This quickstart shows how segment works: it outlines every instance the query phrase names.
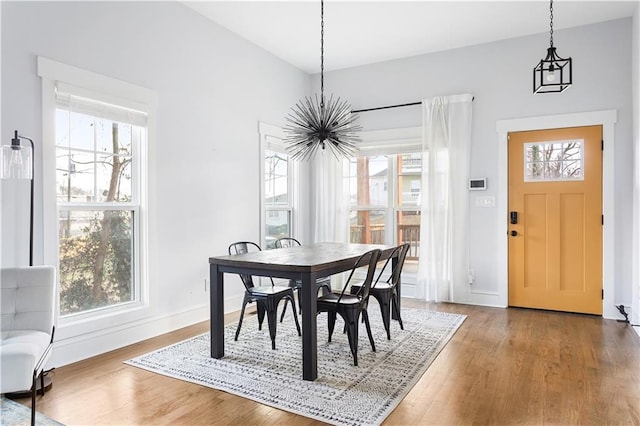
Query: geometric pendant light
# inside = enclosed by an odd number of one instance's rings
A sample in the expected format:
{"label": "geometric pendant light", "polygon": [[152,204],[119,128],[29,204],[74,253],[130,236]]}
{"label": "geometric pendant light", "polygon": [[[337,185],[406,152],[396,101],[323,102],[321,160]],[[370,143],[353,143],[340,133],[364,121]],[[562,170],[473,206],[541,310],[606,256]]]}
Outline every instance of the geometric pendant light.
{"label": "geometric pendant light", "polygon": [[556,53],[556,49],[553,44],[553,0],[550,0],[550,46],[547,50],[547,55],[536,66],[533,70],[533,93],[556,93],[561,92],[568,88],[572,83],[572,58],[562,58]]}

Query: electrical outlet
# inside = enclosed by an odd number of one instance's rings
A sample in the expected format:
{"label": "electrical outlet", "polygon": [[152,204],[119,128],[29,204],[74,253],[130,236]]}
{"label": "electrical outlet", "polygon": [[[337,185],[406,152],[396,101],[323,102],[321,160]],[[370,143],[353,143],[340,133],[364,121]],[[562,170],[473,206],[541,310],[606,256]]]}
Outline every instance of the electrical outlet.
{"label": "electrical outlet", "polygon": [[207,292],[208,290],[208,280],[206,277],[204,280],[204,291]]}

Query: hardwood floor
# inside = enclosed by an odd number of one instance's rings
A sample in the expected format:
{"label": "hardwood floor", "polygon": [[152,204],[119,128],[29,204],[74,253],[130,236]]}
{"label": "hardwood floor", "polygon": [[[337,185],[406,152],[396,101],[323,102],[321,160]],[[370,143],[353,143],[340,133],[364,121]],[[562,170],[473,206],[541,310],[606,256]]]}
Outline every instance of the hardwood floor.
{"label": "hardwood floor", "polygon": [[[640,425],[640,339],[629,325],[596,317],[511,308],[506,309],[447,304],[434,304],[405,300],[403,306],[466,314],[468,318],[405,399],[385,421],[385,425],[522,424]],[[67,425],[102,425],[167,424],[180,425],[213,424],[269,425],[276,424],[316,424],[320,422],[266,406],[229,394],[163,376],[125,365],[122,361],[208,330],[208,323],[202,323],[87,360],[59,368],[52,372],[53,388],[37,402],[39,411]],[[229,314],[225,321],[234,321],[237,316]],[[29,406],[29,398],[17,401]]]}

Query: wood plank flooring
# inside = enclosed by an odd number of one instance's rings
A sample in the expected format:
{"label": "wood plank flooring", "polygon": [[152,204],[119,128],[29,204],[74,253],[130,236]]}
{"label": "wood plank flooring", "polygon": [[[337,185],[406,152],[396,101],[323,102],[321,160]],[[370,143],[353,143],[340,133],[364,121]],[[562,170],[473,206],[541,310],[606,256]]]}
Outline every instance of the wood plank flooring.
{"label": "wood plank flooring", "polygon": [[[409,394],[386,420],[384,425],[523,424],[640,425],[640,339],[629,325],[596,317],[511,308],[506,309],[447,304],[435,304],[406,300],[404,306],[467,314],[468,318]],[[319,422],[266,406],[229,394],[163,376],[125,365],[123,361],[208,330],[208,323],[201,323],[87,360],[59,368],[52,372],[53,388],[43,397],[38,396],[37,410],[67,425],[195,425],[199,424],[234,425],[311,425]],[[375,305],[369,308],[373,315],[380,315]],[[225,321],[235,321],[236,315],[227,315]],[[17,401],[29,406],[29,398]],[[361,341],[361,349],[366,350],[366,345]]]}

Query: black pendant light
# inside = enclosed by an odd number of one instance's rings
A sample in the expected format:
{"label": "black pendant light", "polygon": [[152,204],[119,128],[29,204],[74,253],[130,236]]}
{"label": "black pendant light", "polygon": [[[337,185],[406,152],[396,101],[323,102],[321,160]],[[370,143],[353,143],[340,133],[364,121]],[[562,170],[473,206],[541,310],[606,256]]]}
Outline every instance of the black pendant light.
{"label": "black pendant light", "polygon": [[547,54],[545,58],[541,60],[533,70],[533,93],[554,93],[561,92],[568,88],[572,83],[572,58],[562,58],[556,53],[556,49],[553,44],[553,0],[550,0],[550,46],[547,50]]}
{"label": "black pendant light", "polygon": [[361,139],[356,135],[362,128],[355,124],[358,116],[351,112],[351,108],[347,101],[342,101],[339,97],[335,100],[332,94],[327,100],[324,95],[324,1],[321,0],[321,86],[320,97],[316,94],[313,98],[307,97],[296,104],[286,118],[287,124],[283,129],[287,135],[284,141],[287,145],[287,150],[294,159],[310,160],[318,150],[328,148],[337,159],[341,157],[350,158],[354,156],[358,150],[356,144]]}

